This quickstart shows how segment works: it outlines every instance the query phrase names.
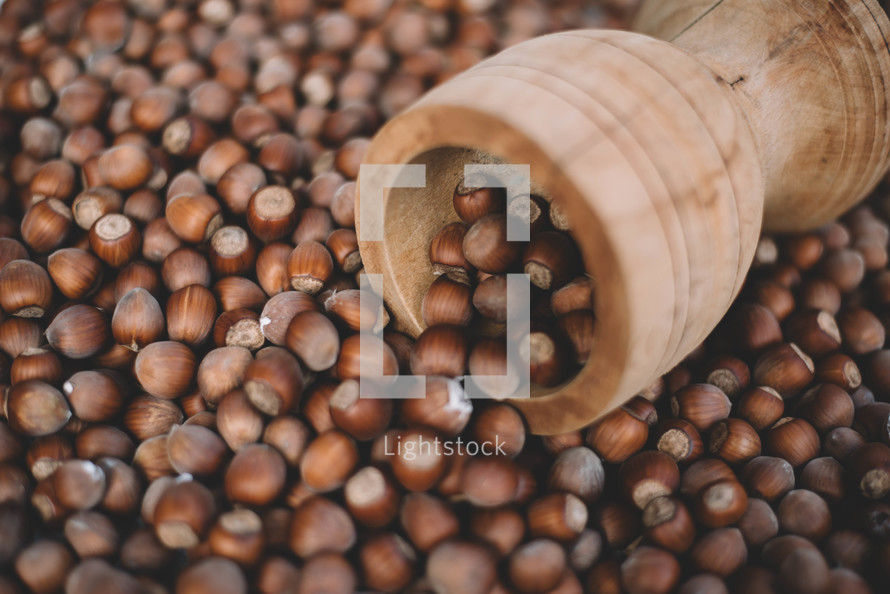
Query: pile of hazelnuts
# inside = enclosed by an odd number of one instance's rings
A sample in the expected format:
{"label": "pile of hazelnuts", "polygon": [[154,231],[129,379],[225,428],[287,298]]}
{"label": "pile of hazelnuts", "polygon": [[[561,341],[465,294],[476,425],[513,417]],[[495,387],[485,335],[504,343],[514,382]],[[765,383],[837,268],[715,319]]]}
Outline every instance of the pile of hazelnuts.
{"label": "pile of hazelnuts", "polygon": [[[461,179],[453,193],[453,209],[461,220],[444,226],[433,236],[428,253],[436,278],[426,292],[422,304],[422,315],[426,330],[416,339],[410,369],[416,374],[458,377],[468,372],[475,376],[502,376],[506,379],[479,383],[484,394],[493,397],[504,397],[520,393],[520,387],[554,387],[566,380],[589,358],[594,334],[593,280],[585,274],[578,248],[568,232],[568,220],[557,205],[538,195],[517,195],[508,197],[503,181],[481,175],[475,180]],[[508,275],[520,273],[529,275],[529,317],[518,316],[508,325],[508,301],[512,298],[515,308],[524,296],[508,289]],[[528,228],[529,241],[507,241],[511,218],[517,229]]]}
{"label": "pile of hazelnuts", "polygon": [[[467,400],[455,377],[504,373],[506,344],[524,342],[505,334],[506,274],[527,272],[532,285],[532,319],[524,326],[531,383],[547,388],[568,380],[588,356],[594,329],[594,292],[558,203],[541,196],[514,197],[474,180],[462,180],[453,193],[458,221],[439,230],[429,246],[434,279],[422,306],[428,330],[415,339],[392,329],[385,311],[364,311],[357,278],[363,268],[354,228],[355,180],[371,134],[430,87],[512,43],[558,29],[624,24],[635,1],[322,0],[6,0],[0,8],[0,563],[0,593],[296,593],[373,591],[448,594],[519,592],[817,594],[881,592],[890,575],[890,350],[885,347],[890,314],[890,191],[881,187],[868,203],[815,233],[763,239],[741,297],[706,343],[642,393],[587,428],[547,437],[528,435],[523,417],[508,401]],[[360,398],[361,330],[384,328],[379,355],[388,374],[426,373],[426,399]],[[429,447],[438,440],[499,444],[492,456]],[[524,216],[532,229],[529,243],[506,242],[506,220]]]}

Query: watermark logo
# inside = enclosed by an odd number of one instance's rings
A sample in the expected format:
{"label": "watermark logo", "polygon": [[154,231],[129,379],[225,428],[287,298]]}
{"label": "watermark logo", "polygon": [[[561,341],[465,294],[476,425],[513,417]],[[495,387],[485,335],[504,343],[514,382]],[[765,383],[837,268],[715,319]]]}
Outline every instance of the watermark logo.
{"label": "watermark logo", "polygon": [[497,435],[494,440],[477,441],[473,440],[464,440],[461,436],[454,439],[441,439],[437,436],[430,438],[425,436],[421,433],[416,433],[406,438],[401,435],[392,436],[385,434],[383,438],[384,455],[400,457],[408,461],[412,461],[418,458],[434,458],[440,456],[466,456],[492,456],[496,455],[503,456],[508,455],[504,447],[508,444]]}
{"label": "watermark logo", "polygon": [[[502,375],[467,375],[463,377],[464,398],[479,399],[530,398],[529,367],[529,340],[531,290],[527,274],[507,274],[507,316],[505,332],[507,343],[506,373]],[[408,375],[384,376],[384,344],[382,328],[377,322],[381,318],[385,296],[383,274],[365,274],[360,277],[361,312],[360,355],[360,398],[424,399],[426,392],[426,376]],[[384,191],[388,188],[422,188],[426,186],[426,166],[417,164],[399,165],[361,165],[359,181],[361,229],[359,239],[363,242],[383,242],[385,235]],[[528,242],[530,237],[529,206],[530,196],[530,167],[526,165],[492,164],[465,164],[464,177],[468,186],[505,188],[507,195],[507,211],[514,214],[507,217],[507,241]],[[386,386],[384,390],[379,389],[381,382]]]}

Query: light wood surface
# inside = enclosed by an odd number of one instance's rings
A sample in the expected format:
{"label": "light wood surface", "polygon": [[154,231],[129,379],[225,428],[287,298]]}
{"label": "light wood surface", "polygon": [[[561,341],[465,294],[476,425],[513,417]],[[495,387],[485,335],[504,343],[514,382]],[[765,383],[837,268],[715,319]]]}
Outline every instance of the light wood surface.
{"label": "light wood surface", "polygon": [[764,226],[766,230],[793,231],[815,228],[836,218],[873,189],[886,171],[890,149],[887,139],[888,99],[890,23],[876,0],[682,0],[647,0],[634,21],[635,30],[672,42],[696,55],[732,86],[734,94],[750,122],[757,142],[766,184]]}
{"label": "light wood surface", "polygon": [[[426,251],[431,237],[444,224],[456,219],[450,195],[467,162],[479,162],[480,153],[509,163],[530,164],[533,183],[567,210],[588,271],[595,277],[597,325],[593,352],[580,374],[563,386],[517,403],[535,433],[556,433],[580,427],[645,388],[694,349],[721,319],[742,285],[760,233],[766,191],[767,215],[778,229],[816,226],[862,197],[888,168],[887,99],[890,58],[879,29],[890,30],[886,17],[873,2],[824,2],[651,0],[638,16],[638,28],[676,43],[627,32],[575,31],[542,37],[508,49],[437,88],[384,127],[372,143],[365,162],[379,164],[421,163],[427,165],[427,187],[392,189],[384,195],[386,230],[384,242],[360,242],[366,271],[384,273],[387,305],[400,328],[416,336],[423,328],[419,306],[432,277]],[[775,16],[776,6],[787,5],[794,18]],[[743,83],[730,77],[745,62]],[[747,58],[729,62],[731,57],[751,46]],[[810,76],[816,85],[833,85],[831,89],[816,89],[806,83]],[[814,50],[832,40],[835,49]],[[760,30],[737,33],[743,24]]]}

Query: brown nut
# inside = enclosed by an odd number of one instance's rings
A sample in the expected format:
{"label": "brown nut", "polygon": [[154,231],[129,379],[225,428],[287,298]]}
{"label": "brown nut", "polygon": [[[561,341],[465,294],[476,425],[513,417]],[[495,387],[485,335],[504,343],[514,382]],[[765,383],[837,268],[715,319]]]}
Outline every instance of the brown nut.
{"label": "brown nut", "polygon": [[155,506],[152,521],[158,539],[169,548],[191,548],[197,546],[207,533],[215,514],[215,504],[211,492],[200,482],[186,478],[180,478],[163,490]]}
{"label": "brown nut", "polygon": [[777,456],[786,460],[794,467],[800,466],[818,455],[820,447],[818,433],[807,421],[797,418],[785,417],[766,431],[763,438],[764,452],[769,455]]}
{"label": "brown nut", "polygon": [[135,224],[127,216],[120,214],[113,213],[104,215],[95,222],[90,229],[89,236],[90,247],[97,256],[109,265],[115,268],[119,268],[128,263],[139,253],[142,241],[141,235]]}
{"label": "brown nut", "polygon": [[194,381],[197,364],[194,353],[186,345],[173,341],[160,341],[149,344],[138,353],[134,366],[134,374],[144,389],[151,394],[160,398],[173,399],[185,395]]}
{"label": "brown nut", "polygon": [[723,480],[711,484],[701,489],[696,497],[694,507],[695,517],[705,526],[711,528],[718,528],[736,523],[744,514],[748,504],[748,498],[743,487],[737,480]]}
{"label": "brown nut", "polygon": [[347,511],[335,503],[321,496],[312,496],[295,509],[291,525],[289,544],[292,551],[300,557],[307,558],[323,551],[345,552],[355,544],[356,538],[355,526]]}
{"label": "brown nut", "polygon": [[309,443],[300,463],[301,475],[304,483],[311,489],[317,492],[325,492],[337,489],[343,485],[358,463],[358,450],[353,440],[343,432],[336,430],[331,430],[321,434]]}
{"label": "brown nut", "polygon": [[795,486],[795,479],[793,467],[788,461],[782,458],[766,456],[759,456],[746,464],[738,476],[751,494],[771,502],[776,500],[783,496]]}
{"label": "brown nut", "polygon": [[299,401],[303,387],[303,376],[298,362],[289,352],[280,347],[269,347],[259,353],[255,359],[246,367],[244,375],[244,389],[251,403],[260,411],[274,416],[288,411]]}
{"label": "brown nut", "polygon": [[438,231],[431,241],[429,251],[429,258],[432,265],[434,274],[446,276],[454,281],[466,284],[470,284],[470,275],[474,273],[475,269],[467,260],[463,252],[463,242],[468,228],[466,224],[457,222],[447,225]]}
{"label": "brown nut", "polygon": [[196,347],[204,343],[212,331],[217,312],[216,303],[212,294],[206,287],[196,284],[178,289],[169,296],[166,306],[166,317],[167,333],[170,340],[181,342],[189,346]]}
{"label": "brown nut", "polygon": [[777,509],[777,517],[781,528],[784,532],[801,536],[817,543],[824,539],[830,533],[832,520],[830,511],[826,502],[814,492],[803,489],[795,489],[784,496]]}
{"label": "brown nut", "polygon": [[731,406],[731,402],[724,392],[715,386],[708,384],[692,384],[677,391],[671,399],[670,403],[673,414],[690,422],[700,431],[705,431],[711,428],[715,423],[728,417]]}
{"label": "brown nut", "polygon": [[848,466],[848,470],[858,490],[866,497],[870,499],[881,499],[890,492],[890,448],[882,443],[866,443],[859,448],[845,461]]}
{"label": "brown nut", "polygon": [[501,274],[505,272],[519,259],[522,248],[520,242],[507,242],[507,216],[503,214],[489,214],[477,220],[466,233],[463,243],[463,252],[468,262],[478,270],[491,274]]}
{"label": "brown nut", "polygon": [[649,501],[659,496],[670,495],[679,487],[680,477],[676,463],[670,456],[658,451],[647,451],[636,454],[624,462],[619,469],[619,478],[623,492],[638,508],[643,509]]}
{"label": "brown nut", "polygon": [[246,209],[247,223],[253,234],[265,243],[276,241],[289,235],[296,225],[299,212],[297,203],[292,192],[284,186],[265,186],[254,192],[249,199]]}
{"label": "brown nut", "polygon": [[622,408],[620,408],[608,413],[587,431],[586,441],[606,462],[618,463],[623,461],[643,448],[648,438],[649,424]]}
{"label": "brown nut", "polygon": [[794,343],[783,343],[774,346],[765,351],[754,365],[752,375],[756,385],[765,385],[771,387],[784,397],[793,396],[809,383],[814,377],[815,367],[811,358],[807,355]]}
{"label": "brown nut", "polygon": [[736,528],[719,528],[703,535],[693,546],[690,552],[690,559],[695,569],[701,572],[709,572],[722,577],[726,577],[744,565],[747,559],[747,548],[740,530]]}
{"label": "brown nut", "polygon": [[766,386],[759,386],[750,389],[743,393],[737,402],[736,415],[747,422],[757,430],[761,431],[772,425],[781,418],[784,411],[784,401],[780,394],[770,387]]}
{"label": "brown nut", "polygon": [[680,418],[669,418],[661,421],[656,428],[654,436],[657,449],[670,456],[678,463],[691,463],[701,457],[704,452],[704,444],[698,431],[692,423]]}
{"label": "brown nut", "polygon": [[52,284],[49,274],[40,266],[28,260],[12,260],[4,265],[0,272],[0,307],[9,314],[25,318],[38,318],[43,317],[50,305],[52,298]]}
{"label": "brown nut", "polygon": [[270,446],[263,444],[250,444],[241,448],[236,454],[226,471],[224,479],[226,494],[231,502],[260,506],[269,504],[279,496],[284,488],[286,473],[286,464],[280,453]]}
{"label": "brown nut", "polygon": [[736,464],[745,462],[759,455],[761,451],[761,443],[760,438],[755,429],[749,424],[741,419],[729,418],[714,425],[710,431],[708,445],[709,451],[714,455],[731,464]]}
{"label": "brown nut", "polygon": [[652,499],[643,510],[642,519],[645,537],[654,543],[676,554],[680,554],[688,550],[695,540],[696,534],[695,524],[689,511],[681,501],[671,496],[663,496]]}
{"label": "brown nut", "polygon": [[6,397],[6,409],[10,428],[23,435],[34,436],[48,435],[54,433],[63,427],[71,417],[71,412],[63,395],[51,385],[39,380],[26,380],[10,387]]}

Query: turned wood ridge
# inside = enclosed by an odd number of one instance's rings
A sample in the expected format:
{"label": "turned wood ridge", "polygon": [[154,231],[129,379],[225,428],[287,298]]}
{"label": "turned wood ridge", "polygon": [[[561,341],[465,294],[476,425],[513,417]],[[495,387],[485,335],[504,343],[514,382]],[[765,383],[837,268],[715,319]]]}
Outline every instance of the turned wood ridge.
{"label": "turned wood ridge", "polygon": [[478,162],[480,153],[514,164],[530,164],[534,188],[554,198],[569,215],[589,273],[595,278],[597,327],[593,352],[581,373],[564,385],[515,404],[523,411],[533,433],[552,434],[581,427],[650,385],[702,342],[726,312],[743,283],[761,230],[796,231],[819,227],[845,211],[872,190],[888,169],[888,88],[890,84],[890,23],[876,0],[648,0],[635,18],[634,33],[614,31],[573,31],[541,37],[510,48],[435,89],[381,130],[370,147],[366,163],[426,163],[427,188],[388,190],[385,196],[386,241],[360,245],[366,271],[385,274],[387,304],[400,329],[416,336],[422,329],[421,299],[433,277],[427,255],[430,238],[445,223],[457,220],[450,197],[466,162]]}

